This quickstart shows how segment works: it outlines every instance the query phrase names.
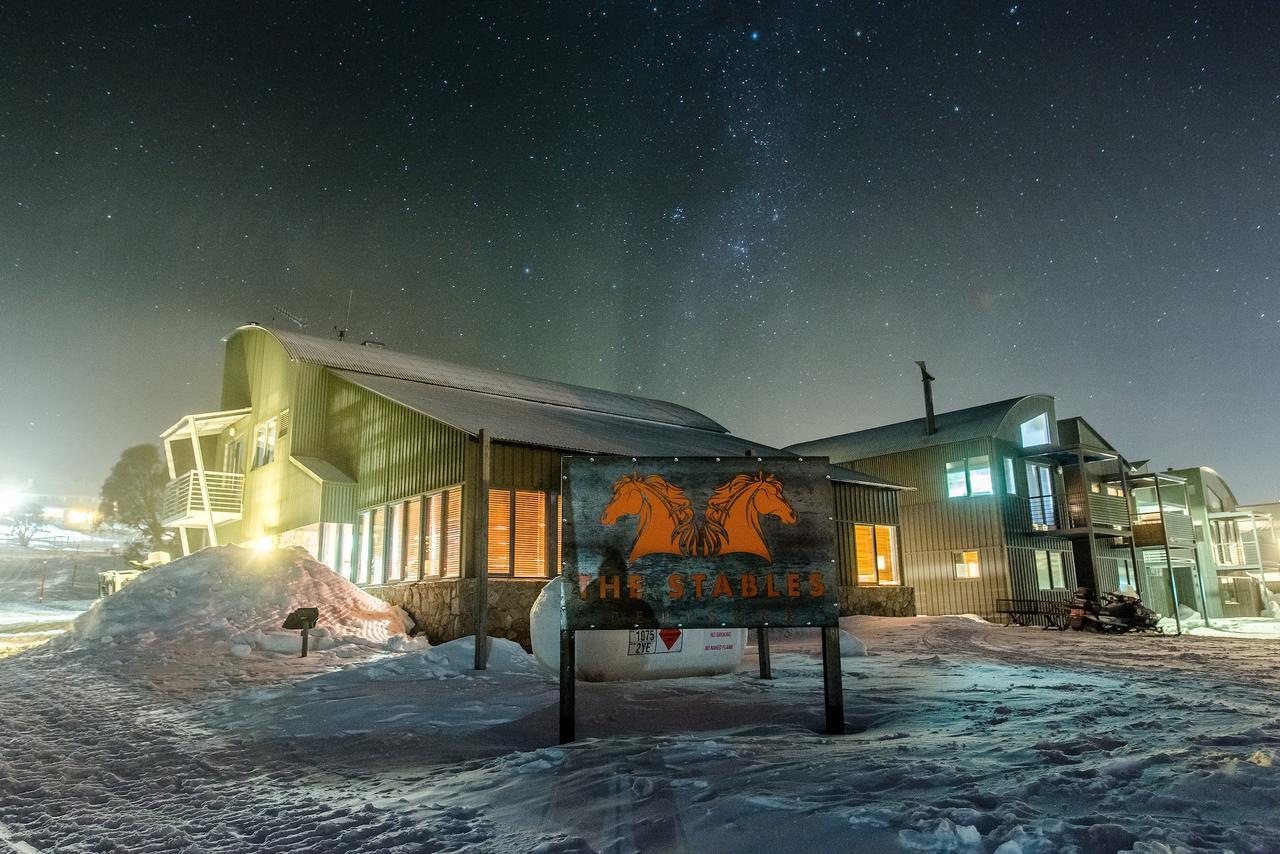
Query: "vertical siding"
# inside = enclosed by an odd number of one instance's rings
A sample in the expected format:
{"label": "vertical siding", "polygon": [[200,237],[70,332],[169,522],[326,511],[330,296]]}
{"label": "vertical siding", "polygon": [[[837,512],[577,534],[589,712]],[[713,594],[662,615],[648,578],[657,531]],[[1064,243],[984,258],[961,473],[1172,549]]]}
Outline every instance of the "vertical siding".
{"label": "vertical siding", "polygon": [[[972,440],[849,462],[852,468],[916,489],[898,494],[904,584],[915,588],[918,613],[934,615],[964,613],[994,616],[995,599],[1011,596],[1005,542],[1002,505],[1003,467],[995,443],[986,437]],[[995,495],[958,498],[947,497],[945,466],[947,462],[986,454],[991,457]],[[956,579],[954,570],[953,552],[978,549],[982,576],[977,579]]]}
{"label": "vertical siding", "polygon": [[[898,495],[901,491],[833,481],[833,497],[836,526],[836,543],[837,565],[841,584],[855,587],[858,583],[853,525],[847,523],[899,526]],[[904,569],[903,557],[901,553],[901,531],[898,532],[899,568]]]}
{"label": "vertical siding", "polygon": [[[321,495],[319,485],[289,460],[294,447],[295,433],[293,427],[277,441],[274,462],[256,469],[251,467],[254,430],[257,425],[290,409],[292,420],[299,365],[292,361],[279,343],[266,329],[247,329],[236,333],[228,342],[228,367],[224,375],[224,404],[249,405],[252,410],[243,423],[246,458],[244,515],[241,521],[239,539],[250,539],[278,533],[315,522],[320,516]],[[249,400],[240,399],[245,387],[249,392]]]}
{"label": "vertical siding", "polygon": [[323,458],[357,480],[354,498],[357,508],[378,505],[411,495],[462,483],[467,480],[469,444],[475,444],[466,433],[404,407],[337,377],[330,375],[327,384]]}
{"label": "vertical siding", "polygon": [[292,453],[296,455],[322,457],[324,449],[324,428],[326,416],[326,388],[329,372],[319,365],[301,363],[296,366],[296,385],[291,412]]}

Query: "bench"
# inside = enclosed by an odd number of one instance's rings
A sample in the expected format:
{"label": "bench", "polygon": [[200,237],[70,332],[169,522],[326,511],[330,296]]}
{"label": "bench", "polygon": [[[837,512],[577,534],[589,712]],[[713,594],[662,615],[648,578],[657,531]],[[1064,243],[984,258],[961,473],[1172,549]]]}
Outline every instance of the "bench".
{"label": "bench", "polygon": [[1029,626],[1038,625],[1046,628],[1067,629],[1067,608],[1064,602],[1036,599],[996,599],[996,612],[1007,617],[1006,625]]}

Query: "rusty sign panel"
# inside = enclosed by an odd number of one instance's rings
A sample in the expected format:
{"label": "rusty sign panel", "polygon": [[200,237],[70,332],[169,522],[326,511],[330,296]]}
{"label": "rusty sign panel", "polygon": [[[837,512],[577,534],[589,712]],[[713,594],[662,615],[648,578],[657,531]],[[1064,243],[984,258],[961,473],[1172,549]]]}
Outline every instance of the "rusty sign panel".
{"label": "rusty sign panel", "polygon": [[564,525],[565,629],[682,628],[836,625],[838,610],[832,495],[826,459],[566,457],[564,461]]}

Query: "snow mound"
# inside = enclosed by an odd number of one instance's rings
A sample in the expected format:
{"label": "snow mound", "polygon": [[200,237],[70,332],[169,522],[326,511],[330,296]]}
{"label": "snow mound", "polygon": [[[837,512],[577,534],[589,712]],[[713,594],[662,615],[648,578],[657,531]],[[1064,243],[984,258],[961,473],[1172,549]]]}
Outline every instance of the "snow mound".
{"label": "snow mound", "polygon": [[56,642],[63,649],[87,649],[199,645],[207,652],[218,650],[243,659],[256,650],[297,655],[300,650],[300,633],[280,628],[287,614],[298,607],[318,607],[318,627],[310,632],[312,650],[364,648],[403,649],[405,635],[412,627],[412,621],[402,610],[369,595],[299,549],[261,551],[225,546],[205,549],[193,555],[150,570],[122,590],[102,600],[74,621],[69,631]]}

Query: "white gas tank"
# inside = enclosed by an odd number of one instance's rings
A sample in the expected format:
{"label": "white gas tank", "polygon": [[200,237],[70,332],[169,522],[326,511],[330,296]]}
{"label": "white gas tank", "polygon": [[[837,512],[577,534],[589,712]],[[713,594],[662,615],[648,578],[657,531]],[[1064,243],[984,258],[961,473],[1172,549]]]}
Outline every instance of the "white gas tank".
{"label": "white gas tank", "polygon": [[[742,661],[746,638],[746,629],[723,628],[717,629],[612,630],[577,631],[576,636],[576,670],[578,678],[585,681],[617,681],[713,675],[734,672]],[[554,672],[559,670],[561,616],[563,605],[562,577],[556,577],[545,586],[530,610],[531,643],[534,655],[541,664]]]}

